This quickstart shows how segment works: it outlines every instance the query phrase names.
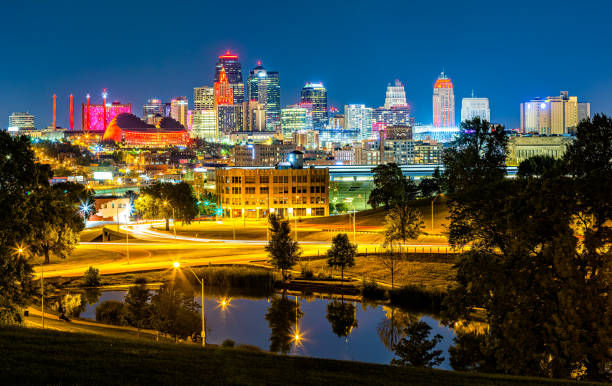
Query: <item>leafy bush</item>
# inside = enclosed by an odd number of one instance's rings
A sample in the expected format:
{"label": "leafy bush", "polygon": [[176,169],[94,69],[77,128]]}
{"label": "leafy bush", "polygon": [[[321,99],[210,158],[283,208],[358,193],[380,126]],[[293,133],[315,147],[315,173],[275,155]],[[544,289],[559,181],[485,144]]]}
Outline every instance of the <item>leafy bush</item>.
{"label": "leafy bush", "polygon": [[68,293],[61,298],[58,310],[59,312],[63,312],[66,316],[73,317],[79,317],[80,313],[84,311],[86,304],[83,300],[83,297],[81,293],[73,294]]}
{"label": "leafy bush", "polygon": [[89,267],[87,271],[85,272],[84,277],[84,285],[87,287],[97,287],[101,285],[99,270],[93,267]]}
{"label": "leafy bush", "polygon": [[312,269],[307,265],[302,265],[301,268],[301,274],[304,279],[311,279],[314,277],[314,273]]}
{"label": "leafy bush", "polygon": [[232,266],[230,267],[207,267],[196,271],[198,277],[203,277],[206,287],[226,288],[245,288],[266,290],[273,291],[276,280],[276,275],[270,270],[261,268]]}
{"label": "leafy bush", "polygon": [[222,343],[222,347],[231,348],[233,348],[235,346],[235,342],[233,340],[229,339],[225,339]]}
{"label": "leafy bush", "polygon": [[125,325],[126,321],[125,316],[126,312],[124,304],[120,302],[109,300],[101,303],[96,309],[96,321],[108,324],[117,325]]}
{"label": "leafy bush", "polygon": [[412,285],[408,285],[397,289],[390,291],[389,296],[391,304],[402,307],[407,307],[411,309],[419,309],[437,312],[441,310],[444,299],[446,295],[444,292],[424,288],[426,287]]}
{"label": "leafy bush", "polygon": [[378,284],[373,278],[369,280],[363,280],[362,285],[361,291],[363,299],[374,300],[382,300],[386,299],[386,291],[381,287]]}

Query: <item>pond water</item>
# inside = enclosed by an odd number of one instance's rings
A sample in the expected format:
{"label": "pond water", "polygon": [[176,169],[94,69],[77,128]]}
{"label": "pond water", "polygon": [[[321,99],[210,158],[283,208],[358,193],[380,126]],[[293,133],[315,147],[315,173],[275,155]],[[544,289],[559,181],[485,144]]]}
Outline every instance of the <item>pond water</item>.
{"label": "pond water", "polygon": [[[220,344],[227,339],[233,340],[237,345],[244,344],[256,346],[262,349],[296,355],[388,364],[394,356],[389,346],[401,338],[402,327],[412,321],[424,321],[432,328],[430,337],[439,333],[443,338],[436,348],[443,351],[444,360],[437,368],[450,369],[448,350],[454,336],[453,330],[441,324],[438,319],[430,315],[409,312],[380,305],[366,305],[362,303],[318,298],[276,294],[272,297],[259,299],[234,297],[206,296],[205,305],[207,332],[207,343]],[[355,310],[357,326],[345,328],[347,323],[338,322],[335,329],[341,335],[346,331],[349,336],[337,336],[328,318],[328,305],[333,302],[341,310],[349,308],[349,315]],[[87,306],[81,317],[95,319],[95,309],[99,303],[109,300],[123,301],[127,291],[103,291],[97,303]],[[298,333],[300,337],[298,342],[294,340],[296,320]],[[195,299],[200,304],[200,296]],[[347,320],[340,316],[337,320]]]}

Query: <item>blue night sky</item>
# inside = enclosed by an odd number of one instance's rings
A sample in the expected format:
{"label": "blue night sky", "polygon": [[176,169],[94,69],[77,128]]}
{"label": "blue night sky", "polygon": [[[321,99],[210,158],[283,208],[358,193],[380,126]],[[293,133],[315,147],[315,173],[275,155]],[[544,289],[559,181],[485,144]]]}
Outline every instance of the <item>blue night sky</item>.
{"label": "blue night sky", "polygon": [[490,97],[492,121],[516,128],[519,124],[519,102],[538,96],[558,95],[561,89],[592,103],[591,111],[612,114],[612,34],[609,23],[612,7],[608,1],[385,1],[225,1],[126,1],[120,2],[40,0],[3,2],[3,11],[0,71],[0,127],[6,127],[11,111],[29,111],[35,115],[37,128],[51,124],[53,92],[58,94],[58,126],[68,127],[68,94],[75,94],[75,129],[80,129],[80,106],[89,92],[93,102],[101,102],[101,91],[105,86],[109,91],[109,99],[132,103],[132,111],[141,116],[145,99],[156,96],[166,101],[175,96],[186,95],[192,104],[194,86],[211,85],[217,56],[229,48],[241,56],[244,78],[260,58],[267,69],[280,71],[282,105],[297,103],[302,85],[308,81],[322,81],[328,89],[330,104],[338,107],[350,103],[363,103],[374,108],[383,104],[386,84],[397,77],[403,82],[417,122],[431,123],[431,98],[433,83],[443,67],[455,85],[456,119],[460,118],[460,101],[474,89],[477,96]]}

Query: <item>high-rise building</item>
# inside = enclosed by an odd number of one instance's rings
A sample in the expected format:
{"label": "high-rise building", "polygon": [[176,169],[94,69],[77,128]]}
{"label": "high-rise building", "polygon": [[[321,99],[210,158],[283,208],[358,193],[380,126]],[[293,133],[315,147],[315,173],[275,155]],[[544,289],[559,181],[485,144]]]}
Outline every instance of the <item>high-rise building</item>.
{"label": "high-rise building", "polygon": [[475,98],[472,93],[472,97],[468,98],[462,98],[461,118],[461,122],[474,119],[475,117],[479,117],[481,120],[485,120],[490,122],[490,113],[489,98]]}
{"label": "high-rise building", "polygon": [[455,110],[453,86],[451,81],[443,71],[434,84],[433,101],[433,127],[455,127]]}
{"label": "high-rise building", "polygon": [[345,128],[350,130],[351,129],[359,130],[359,139],[366,139],[372,136],[372,117],[373,109],[361,104],[351,104],[349,105],[345,105],[344,111],[345,121]]}
{"label": "high-rise building", "polygon": [[143,120],[148,124],[155,124],[156,119],[154,118],[157,116],[164,117],[164,105],[161,99],[156,98],[152,98],[147,100],[147,102],[143,106]]}
{"label": "high-rise building", "polygon": [[243,114],[243,122],[242,129],[245,131],[266,131],[266,110],[264,104],[260,103],[255,100],[251,100],[247,102],[244,102],[242,110]]}
{"label": "high-rise building", "polygon": [[194,88],[194,108],[192,112],[192,125],[191,136],[195,138],[200,138],[212,142],[218,141],[217,124],[217,117],[215,107],[215,102],[214,87],[203,86]]}
{"label": "high-rise building", "polygon": [[312,121],[314,129],[319,129],[324,127],[327,123],[327,91],[322,83],[308,83],[301,89],[301,103],[312,104]]}
{"label": "high-rise building", "polygon": [[35,128],[34,115],[30,114],[26,112],[13,112],[9,117],[9,122],[8,129],[9,131],[30,130],[34,130]]}
{"label": "high-rise building", "polygon": [[397,78],[394,82],[394,85],[388,84],[386,94],[385,102],[384,107],[388,109],[395,106],[407,106],[406,100],[406,96],[404,86]]}
{"label": "high-rise building", "polygon": [[219,60],[216,64],[214,82],[220,82],[222,69],[226,72],[227,78],[232,89],[232,95],[233,99],[231,104],[241,104],[244,100],[244,84],[243,82],[241,64],[237,55],[233,54],[229,50],[223,55],[219,56]]}
{"label": "high-rise building", "polygon": [[308,111],[306,108],[296,105],[292,105],[285,108],[281,109],[281,124],[283,139],[290,142],[293,138],[293,132],[298,131],[302,131],[308,129]]}
{"label": "high-rise building", "polygon": [[251,101],[256,101],[264,105],[266,112],[266,124],[267,130],[274,131],[280,128],[280,82],[278,72],[265,70],[259,61],[257,67],[250,71],[248,79],[248,99]]}
{"label": "high-rise building", "polygon": [[560,96],[550,96],[543,100],[536,98],[528,102],[521,103],[520,107],[521,129],[522,133],[536,133],[542,135],[558,135],[574,133],[579,122],[579,114],[582,119],[587,118],[590,113],[590,103],[584,102],[578,102],[577,96],[569,96],[568,91],[562,91]]}
{"label": "high-rise building", "polygon": [[171,118],[177,121],[186,128],[188,127],[188,102],[187,97],[181,96],[182,97],[173,98],[171,101]]}

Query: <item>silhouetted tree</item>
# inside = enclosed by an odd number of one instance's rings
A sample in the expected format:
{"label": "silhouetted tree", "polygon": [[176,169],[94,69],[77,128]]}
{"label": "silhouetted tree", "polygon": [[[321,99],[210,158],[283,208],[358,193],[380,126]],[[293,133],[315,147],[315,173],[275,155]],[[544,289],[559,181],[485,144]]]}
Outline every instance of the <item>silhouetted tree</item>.
{"label": "silhouetted tree", "polygon": [[344,301],[334,300],[327,305],[327,310],[326,319],[330,322],[333,332],[339,337],[348,337],[353,328],[359,327],[356,317],[356,308],[354,304],[350,303],[344,303]]}
{"label": "silhouetted tree", "polygon": [[442,340],[442,336],[439,334],[434,335],[433,338],[429,339],[431,328],[427,323],[421,321],[409,324],[404,331],[405,337],[401,339],[399,343],[394,346],[394,353],[400,358],[391,360],[391,364],[399,365],[421,367],[432,367],[440,364],[444,359],[441,355],[443,350],[434,350],[435,346]]}
{"label": "silhouetted tree", "polygon": [[270,352],[281,352],[286,354],[290,351],[292,339],[292,330],[294,333],[299,320],[303,317],[303,313],[296,301],[290,300],[284,295],[272,298],[269,307],[265,316],[271,330],[270,339]]}
{"label": "silhouetted tree", "polygon": [[287,271],[293,267],[297,262],[301,254],[301,251],[297,242],[292,239],[291,234],[291,230],[288,221],[281,218],[275,214],[271,214],[268,218],[270,235],[270,242],[264,247],[270,258],[270,263],[275,267],[281,270],[283,280],[287,280],[289,275]]}
{"label": "silhouetted tree", "polygon": [[373,179],[375,187],[371,192],[368,200],[368,204],[375,208],[383,204],[386,210],[393,206],[403,204],[415,198],[418,191],[418,188],[412,180],[405,177],[397,164],[393,163],[379,165],[371,170],[374,174]]}
{"label": "silhouetted tree", "polygon": [[140,333],[140,329],[144,327],[150,318],[150,308],[149,304],[150,294],[145,279],[137,279],[135,285],[129,289],[124,301],[126,306],[126,318],[130,325],[137,327],[138,334]]}
{"label": "silhouetted tree", "polygon": [[355,258],[357,251],[357,245],[350,243],[347,235],[343,233],[338,233],[332,240],[331,248],[327,252],[327,260],[328,266],[341,268],[341,281],[344,282],[344,272],[345,268],[355,266]]}
{"label": "silhouetted tree", "polygon": [[175,184],[163,182],[158,182],[142,188],[140,197],[135,202],[135,209],[145,218],[151,219],[161,217],[165,219],[166,225],[166,231],[169,231],[169,219],[176,215],[174,221],[178,220],[185,224],[190,224],[193,219],[198,215],[199,211],[196,198],[192,188],[189,184],[183,182]]}

